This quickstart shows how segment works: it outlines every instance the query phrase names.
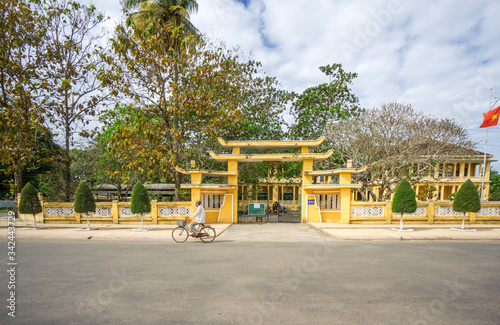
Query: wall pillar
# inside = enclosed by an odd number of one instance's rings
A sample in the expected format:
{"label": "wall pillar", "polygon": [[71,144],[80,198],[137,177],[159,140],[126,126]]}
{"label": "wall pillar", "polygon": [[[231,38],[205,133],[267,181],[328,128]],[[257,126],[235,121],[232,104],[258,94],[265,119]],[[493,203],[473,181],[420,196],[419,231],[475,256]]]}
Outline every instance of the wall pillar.
{"label": "wall pillar", "polygon": [[158,211],[157,200],[152,200],[151,203],[151,211],[150,215],[152,220],[152,224],[158,224]]}
{"label": "wall pillar", "polygon": [[[119,222],[119,213],[118,204],[118,200],[113,200],[112,202],[111,213],[113,221],[113,224],[118,224]],[[78,223],[80,223],[79,221],[78,219]]]}
{"label": "wall pillar", "polygon": [[392,201],[385,201],[385,205],[384,214],[386,220],[386,224],[392,224],[392,215],[393,217],[392,210]]}
{"label": "wall pillar", "polygon": [[433,201],[428,201],[428,205],[426,209],[428,221],[429,224],[433,224],[434,223],[435,211],[435,202]]}
{"label": "wall pillar", "polygon": [[350,223],[351,211],[351,199],[350,195],[351,189],[349,188],[341,188],[340,191],[340,204],[341,216],[340,220],[341,224],[348,224]]}
{"label": "wall pillar", "polygon": [[[351,206],[351,187],[340,188],[341,220],[341,224],[350,224]],[[339,172],[339,184],[344,185],[351,185],[351,172]],[[349,160],[346,167],[348,168],[352,168],[352,162],[353,161]]]}
{"label": "wall pillar", "polygon": [[476,224],[476,221],[477,213],[471,212],[469,212],[470,224]]}

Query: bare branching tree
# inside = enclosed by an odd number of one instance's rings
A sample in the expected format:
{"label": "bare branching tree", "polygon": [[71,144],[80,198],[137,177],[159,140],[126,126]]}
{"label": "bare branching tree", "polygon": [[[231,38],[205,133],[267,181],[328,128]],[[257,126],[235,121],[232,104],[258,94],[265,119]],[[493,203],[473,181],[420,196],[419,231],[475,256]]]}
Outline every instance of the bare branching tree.
{"label": "bare branching tree", "polygon": [[45,15],[50,17],[47,33],[48,39],[46,53],[48,60],[43,76],[46,80],[46,104],[50,120],[63,140],[64,144],[64,165],[65,199],[69,202],[71,194],[70,186],[71,182],[71,162],[70,149],[74,146],[75,136],[81,136],[85,137],[89,135],[87,127],[91,121],[92,116],[98,114],[98,106],[104,103],[109,95],[102,86],[97,76],[104,63],[100,57],[102,41],[105,33],[97,31],[105,17],[96,11],[96,8],[92,5],[88,7],[72,0],[51,0],[47,2],[51,5],[45,11]]}
{"label": "bare branching tree", "polygon": [[[377,109],[365,109],[349,120],[330,125],[325,132],[327,137],[339,151],[339,156],[344,162],[351,159],[356,167],[368,166],[366,172],[353,176],[362,186],[358,191],[364,200],[382,201],[388,199],[394,191],[397,184],[402,177],[406,177],[414,183],[419,181],[423,176],[435,175],[434,170],[436,163],[457,156],[477,154],[474,150],[476,143],[471,140],[468,131],[451,119],[432,116],[414,110],[411,105],[392,102],[381,106]],[[374,191],[374,187],[380,187],[379,195]]]}

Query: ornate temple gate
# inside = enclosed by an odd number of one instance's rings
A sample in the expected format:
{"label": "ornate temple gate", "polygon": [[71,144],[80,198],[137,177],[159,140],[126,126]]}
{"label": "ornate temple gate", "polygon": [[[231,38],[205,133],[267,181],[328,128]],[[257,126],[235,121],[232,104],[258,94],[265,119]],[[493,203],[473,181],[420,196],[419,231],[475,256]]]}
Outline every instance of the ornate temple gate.
{"label": "ornate temple gate", "polygon": [[[221,162],[227,162],[227,171],[212,171],[195,169],[193,165],[190,170],[185,170],[175,167],[178,172],[191,175],[191,184],[185,184],[181,187],[191,190],[192,210],[196,209],[194,203],[198,200],[204,201],[207,223],[213,222],[230,223],[238,222],[238,162],[302,162],[302,182],[300,190],[300,222],[319,222],[328,221],[349,223],[351,189],[359,187],[360,185],[351,184],[351,173],[359,172],[363,170],[354,169],[348,164],[347,168],[333,170],[313,171],[313,161],[324,161],[333,154],[333,149],[325,153],[311,153],[310,149],[316,148],[326,139],[322,137],[316,140],[301,140],[279,141],[272,140],[254,141],[228,141],[218,138],[219,142],[224,149],[231,150],[231,154],[217,154],[211,151],[209,153],[212,158]],[[260,150],[275,149],[287,150],[292,149],[300,149],[300,153],[263,153],[247,154],[240,152],[246,149]],[[202,184],[202,176],[224,176],[229,178],[227,184]],[[339,184],[328,183],[318,184],[313,181],[316,176],[323,176],[330,180],[332,175],[339,175]]]}

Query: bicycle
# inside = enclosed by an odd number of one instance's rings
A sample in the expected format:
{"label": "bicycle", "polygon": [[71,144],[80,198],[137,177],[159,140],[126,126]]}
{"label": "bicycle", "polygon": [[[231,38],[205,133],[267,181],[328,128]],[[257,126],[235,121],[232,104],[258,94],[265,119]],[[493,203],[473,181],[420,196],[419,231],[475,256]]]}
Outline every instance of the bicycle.
{"label": "bicycle", "polygon": [[[176,222],[178,226],[172,232],[172,238],[178,243],[184,243],[193,232],[187,225],[185,220],[177,220]],[[209,226],[205,226],[204,224],[200,224],[199,235],[195,236],[205,243],[210,243],[215,239],[216,235],[215,229]]]}

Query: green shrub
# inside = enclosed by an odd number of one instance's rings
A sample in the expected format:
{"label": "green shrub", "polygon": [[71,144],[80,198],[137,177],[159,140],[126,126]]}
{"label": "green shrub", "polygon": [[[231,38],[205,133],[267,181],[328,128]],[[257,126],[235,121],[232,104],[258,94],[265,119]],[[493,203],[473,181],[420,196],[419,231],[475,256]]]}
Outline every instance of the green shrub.
{"label": "green shrub", "polygon": [[392,213],[414,213],[417,208],[417,203],[413,189],[407,180],[404,177],[396,189],[393,199],[392,204]]}
{"label": "green shrub", "polygon": [[23,188],[21,193],[21,197],[18,209],[19,213],[24,214],[32,214],[34,215],[42,212],[42,207],[36,190],[31,183],[28,182]]}
{"label": "green shrub", "polygon": [[151,207],[150,198],[147,189],[143,185],[141,181],[138,181],[134,186],[132,191],[131,200],[131,205],[130,209],[133,214],[142,214],[146,213],[147,214],[151,212]]}
{"label": "green shrub", "polygon": [[478,192],[476,187],[469,178],[468,180],[463,183],[459,190],[456,194],[455,198],[453,201],[453,211],[466,213],[469,212],[478,212],[481,208],[481,204]]}
{"label": "green shrub", "polygon": [[95,212],[96,206],[94,196],[91,190],[87,184],[83,181],[81,181],[77,189],[75,194],[74,207],[74,212],[86,214],[90,212]]}

